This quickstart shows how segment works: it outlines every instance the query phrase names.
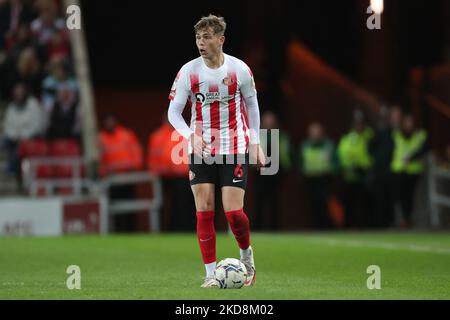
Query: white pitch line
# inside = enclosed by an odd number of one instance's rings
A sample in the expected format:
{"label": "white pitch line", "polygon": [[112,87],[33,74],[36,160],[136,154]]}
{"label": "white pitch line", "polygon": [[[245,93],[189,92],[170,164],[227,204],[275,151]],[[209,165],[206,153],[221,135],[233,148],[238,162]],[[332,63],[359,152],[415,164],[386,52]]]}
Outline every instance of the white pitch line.
{"label": "white pitch line", "polygon": [[424,245],[414,244],[403,244],[384,242],[377,242],[377,243],[369,241],[353,240],[345,240],[333,238],[314,237],[309,239],[313,241],[323,243],[329,245],[338,246],[340,245],[354,247],[367,247],[384,249],[391,250],[405,250],[415,252],[435,253],[442,254],[450,254],[450,248],[437,247]]}

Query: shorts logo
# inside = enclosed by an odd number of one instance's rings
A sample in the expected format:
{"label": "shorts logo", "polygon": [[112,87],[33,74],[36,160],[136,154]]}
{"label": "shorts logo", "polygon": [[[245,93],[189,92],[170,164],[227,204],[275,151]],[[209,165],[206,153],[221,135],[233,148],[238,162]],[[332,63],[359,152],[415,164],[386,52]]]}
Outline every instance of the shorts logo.
{"label": "shorts logo", "polygon": [[234,171],[234,175],[238,178],[242,178],[244,174],[243,169],[241,164],[239,164],[235,167]]}
{"label": "shorts logo", "polygon": [[234,84],[235,82],[232,78],[228,77],[225,77],[223,80],[223,84],[229,86]]}
{"label": "shorts logo", "polygon": [[192,181],[195,177],[195,173],[191,171],[189,171],[189,180]]}

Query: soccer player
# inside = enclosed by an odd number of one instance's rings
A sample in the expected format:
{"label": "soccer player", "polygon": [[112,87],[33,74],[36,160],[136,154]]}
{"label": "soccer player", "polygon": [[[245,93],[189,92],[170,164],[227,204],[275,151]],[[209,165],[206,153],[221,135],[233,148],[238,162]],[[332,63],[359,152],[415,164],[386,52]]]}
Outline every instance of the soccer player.
{"label": "soccer player", "polygon": [[[226,24],[223,17],[211,15],[200,19],[194,26],[196,41],[200,56],[184,65],[176,76],[169,97],[170,101],[168,119],[175,129],[189,141],[189,177],[197,212],[197,234],[206,274],[202,288],[218,287],[215,279],[216,257],[216,238],[214,224],[215,184],[221,188],[222,202],[226,217],[240,248],[240,257],[248,272],[246,286],[253,285],[256,280],[253,250],[250,244],[250,234],[249,221],[243,209],[245,191],[250,157],[258,169],[265,165],[265,157],[259,145],[259,132],[260,120],[256,89],[252,73],[248,66],[242,61],[223,52]],[[191,105],[191,124],[189,128],[181,115],[188,100]]]}

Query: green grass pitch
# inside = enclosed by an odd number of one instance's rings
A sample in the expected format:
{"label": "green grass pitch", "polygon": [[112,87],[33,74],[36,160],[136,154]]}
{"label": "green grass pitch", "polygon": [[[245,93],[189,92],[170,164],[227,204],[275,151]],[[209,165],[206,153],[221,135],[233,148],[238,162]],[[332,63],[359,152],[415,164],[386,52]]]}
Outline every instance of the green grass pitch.
{"label": "green grass pitch", "polygon": [[[349,233],[337,232],[333,233],[284,233],[278,234],[252,233],[252,240],[257,270],[256,286],[237,290],[204,289],[200,287],[204,271],[195,234],[127,235],[95,236],[71,236],[56,238],[0,238],[0,299],[195,299],[431,299],[450,299],[450,233]],[[239,252],[235,240],[228,234],[217,235],[217,254],[219,260],[226,257],[238,257]],[[66,286],[68,265],[78,265],[81,270],[81,290],[69,290]],[[369,265],[378,265],[381,270],[381,289],[368,290],[366,283],[369,276],[366,269]]]}

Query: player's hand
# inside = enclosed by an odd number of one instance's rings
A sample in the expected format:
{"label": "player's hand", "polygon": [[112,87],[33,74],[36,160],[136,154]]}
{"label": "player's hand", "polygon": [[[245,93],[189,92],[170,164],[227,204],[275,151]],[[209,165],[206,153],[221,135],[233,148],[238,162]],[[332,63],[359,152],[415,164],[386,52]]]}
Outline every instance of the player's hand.
{"label": "player's hand", "polygon": [[203,156],[203,152],[208,149],[206,143],[201,136],[195,133],[193,133],[190,138],[191,144],[192,145],[194,154],[196,154],[201,157]]}
{"label": "player's hand", "polygon": [[[256,166],[257,170],[258,170],[266,165],[266,159],[263,151],[261,146],[258,144],[252,144],[254,145],[250,145],[250,156],[252,160],[251,163],[255,163],[256,161]],[[256,156],[256,160],[255,158]]]}

